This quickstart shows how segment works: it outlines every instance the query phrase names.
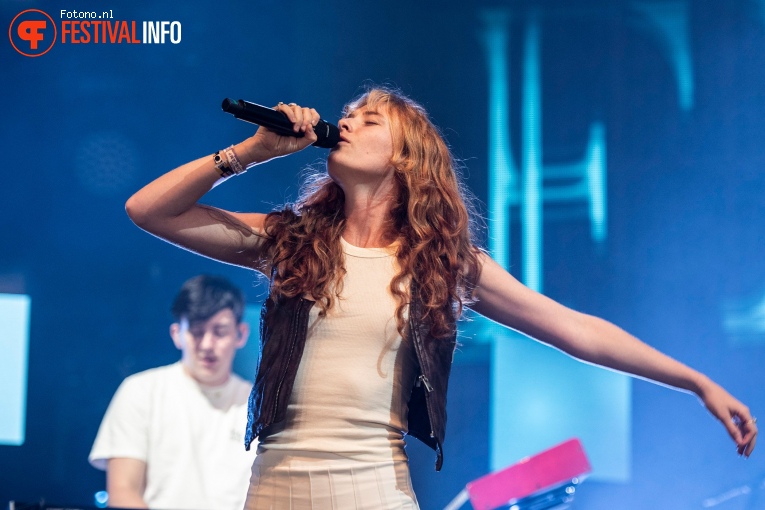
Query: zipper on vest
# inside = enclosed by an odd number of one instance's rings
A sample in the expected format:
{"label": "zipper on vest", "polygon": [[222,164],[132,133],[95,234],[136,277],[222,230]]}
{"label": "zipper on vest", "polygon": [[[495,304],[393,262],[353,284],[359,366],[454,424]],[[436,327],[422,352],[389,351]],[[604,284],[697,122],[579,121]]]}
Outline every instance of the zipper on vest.
{"label": "zipper on vest", "polygon": [[272,420],[275,420],[278,408],[278,400],[281,388],[289,369],[290,363],[294,350],[297,339],[297,327],[296,323],[299,319],[303,308],[303,300],[301,299],[298,304],[298,309],[295,315],[291,330],[292,334],[292,340],[286,364],[278,385],[275,395]]}
{"label": "zipper on vest", "polygon": [[435,439],[435,434],[433,429],[435,421],[431,403],[428,396],[434,389],[427,378],[424,373],[423,362],[424,356],[422,352],[422,341],[420,337],[419,332],[414,322],[413,318],[414,312],[418,312],[418,310],[413,310],[410,303],[410,313],[409,317],[410,331],[415,348],[415,352],[417,356],[421,369],[423,373],[418,377],[416,385],[424,384],[427,392],[425,402],[426,410],[429,420],[429,424],[431,428],[430,437]]}
{"label": "zipper on vest", "polygon": [[[421,374],[418,379],[418,387],[420,384],[424,385],[427,392],[430,393],[434,390],[428,379],[424,374]],[[432,417],[431,420],[431,428],[430,437],[435,438],[434,430],[433,432],[432,427]],[[426,406],[430,412],[429,405],[426,398]]]}
{"label": "zipper on vest", "polygon": [[424,384],[425,387],[428,392],[432,392],[433,388],[426,376],[423,374],[419,376],[417,386]]}

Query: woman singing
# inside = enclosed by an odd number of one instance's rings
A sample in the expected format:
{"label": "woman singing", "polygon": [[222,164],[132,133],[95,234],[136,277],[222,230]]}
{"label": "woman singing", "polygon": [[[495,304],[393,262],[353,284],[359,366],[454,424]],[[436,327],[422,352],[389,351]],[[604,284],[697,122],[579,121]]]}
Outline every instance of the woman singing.
{"label": "woman singing", "polygon": [[449,149],[422,107],[395,91],[375,87],[347,105],[339,125],[342,140],[327,156],[327,172],[312,179],[296,204],[272,213],[235,213],[197,203],[217,183],[250,167],[302,150],[317,139],[312,127],[321,119],[314,109],[280,103],[277,107],[305,137],[280,136],[264,128],[237,145],[186,164],[154,180],[129,199],[126,211],[137,225],[156,236],[207,257],[260,271],[270,279],[270,294],[263,312],[261,360],[251,396],[247,444],[257,437],[258,445],[246,507],[250,510],[285,508],[394,509],[419,508],[411,487],[403,437],[407,432],[436,449],[436,469],[440,469],[445,431],[445,399],[456,334],[456,320],[465,306],[495,321],[555,347],[579,359],[695,393],[735,440],[739,455],[749,456],[756,445],[757,426],[748,408],[707,377],[657,351],[607,321],[572,310],[523,286],[473,243],[470,215]]}

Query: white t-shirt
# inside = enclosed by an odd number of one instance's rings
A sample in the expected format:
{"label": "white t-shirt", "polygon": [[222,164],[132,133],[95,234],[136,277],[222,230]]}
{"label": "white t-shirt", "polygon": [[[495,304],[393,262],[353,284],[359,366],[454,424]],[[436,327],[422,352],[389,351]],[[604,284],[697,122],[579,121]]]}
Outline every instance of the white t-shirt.
{"label": "white t-shirt", "polygon": [[247,400],[252,385],[233,374],[225,384],[217,387],[203,386],[188,376],[180,363],[152,369],[127,377],[116,392],[105,414],[89,457],[90,462],[95,468],[106,469],[106,460],[113,458],[132,458],[147,462],[145,501],[151,509],[194,510],[241,510],[247,493],[251,468],[256,453],[244,449],[244,433],[247,421]]}
{"label": "white t-shirt", "polygon": [[398,332],[395,314],[398,302],[389,289],[391,280],[399,271],[394,246],[383,248],[362,248],[351,245],[341,238],[346,272],[340,297],[324,318],[319,316],[319,306],[311,308],[306,343],[283,422],[274,424],[258,447],[264,456],[271,451],[290,452],[327,452],[349,459],[366,462],[407,461],[403,436],[407,429],[408,401],[415,379],[417,362],[414,352]]}

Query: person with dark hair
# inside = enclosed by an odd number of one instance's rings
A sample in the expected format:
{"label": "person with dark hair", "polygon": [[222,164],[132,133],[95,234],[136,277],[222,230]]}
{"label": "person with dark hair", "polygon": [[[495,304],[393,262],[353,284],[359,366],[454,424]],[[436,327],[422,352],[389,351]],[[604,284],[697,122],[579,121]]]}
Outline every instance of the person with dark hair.
{"label": "person with dark hair", "polygon": [[419,507],[411,485],[403,438],[406,433],[422,440],[436,451],[436,469],[440,469],[446,428],[446,389],[456,341],[456,320],[465,305],[501,324],[523,332],[580,359],[697,394],[712,414],[722,422],[743,456],[752,454],[758,429],[749,409],[709,378],[659,352],[609,322],[569,309],[525,287],[475,245],[469,204],[457,175],[457,166],[444,140],[421,106],[396,91],[374,87],[344,107],[339,144],[328,153],[326,173],[319,173],[309,182],[297,203],[270,214],[231,212],[197,203],[214,185],[251,167],[302,150],[317,139],[313,129],[320,119],[315,109],[280,103],[276,107],[304,137],[282,136],[262,127],[246,141],[183,165],[153,181],[127,200],[127,213],[139,227],[172,243],[211,258],[260,271],[270,279],[270,291],[261,318],[261,358],[249,404],[246,444],[259,440],[245,509],[251,510],[286,508],[345,509],[410,509]]}
{"label": "person with dark hair", "polygon": [[241,510],[244,501],[254,454],[243,449],[247,399],[252,386],[231,371],[236,351],[246,344],[249,333],[249,325],[242,321],[245,303],[242,291],[223,277],[200,275],[186,281],[175,298],[171,310],[176,321],[169,328],[174,345],[183,353],[178,363],[140,372],[125,379],[116,392],[106,412],[89,456],[91,465],[107,471],[107,489],[110,507],[148,508],[182,510]]}

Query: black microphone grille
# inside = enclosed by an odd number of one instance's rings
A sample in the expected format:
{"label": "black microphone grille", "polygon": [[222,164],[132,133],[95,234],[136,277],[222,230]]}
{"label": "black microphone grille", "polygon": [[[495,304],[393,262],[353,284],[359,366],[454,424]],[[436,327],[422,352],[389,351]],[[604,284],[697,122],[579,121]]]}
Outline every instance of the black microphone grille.
{"label": "black microphone grille", "polygon": [[317,135],[317,141],[312,145],[322,148],[333,148],[340,142],[340,133],[338,127],[325,121],[320,121],[314,129]]}

